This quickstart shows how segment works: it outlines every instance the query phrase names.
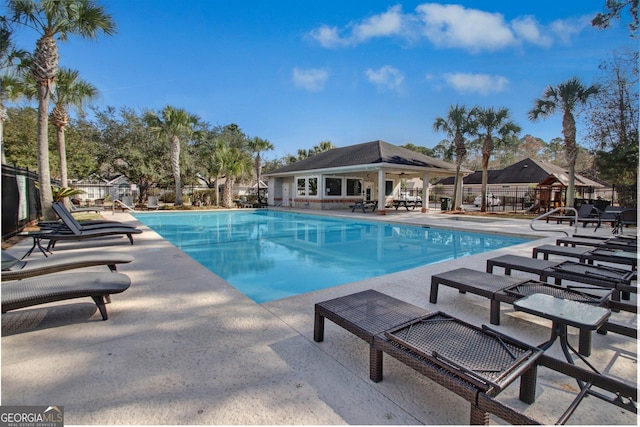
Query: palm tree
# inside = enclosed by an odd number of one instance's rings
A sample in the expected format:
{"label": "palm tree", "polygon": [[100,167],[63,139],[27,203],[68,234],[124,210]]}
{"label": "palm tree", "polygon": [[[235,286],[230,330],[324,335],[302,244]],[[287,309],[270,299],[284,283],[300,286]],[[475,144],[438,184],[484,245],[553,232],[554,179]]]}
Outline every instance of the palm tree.
{"label": "palm tree", "polygon": [[12,40],[13,30],[10,26],[5,17],[0,17],[0,113],[0,141],[1,163],[6,164],[3,141],[3,129],[7,116],[5,105],[5,101],[11,100],[15,99],[21,95],[22,77],[28,66],[28,62],[30,55],[26,51],[16,48],[14,41]]}
{"label": "palm tree", "polygon": [[[50,183],[48,143],[48,128],[49,100],[58,70],[58,62],[59,58],[56,37],[64,42],[71,35],[79,35],[84,38],[95,39],[100,32],[109,35],[115,33],[115,24],[110,15],[106,13],[103,7],[97,5],[91,0],[8,0],[7,9],[13,16],[13,20],[33,29],[39,33],[40,37],[36,42],[31,71],[37,83],[38,111],[38,170],[39,178],[42,183]],[[51,207],[53,197],[50,185],[41,185],[40,198],[44,220],[55,220],[55,215]]]}
{"label": "palm tree", "polygon": [[567,188],[566,201],[566,206],[573,207],[574,203],[575,189],[575,168],[578,152],[578,147],[576,143],[576,124],[574,116],[574,112],[578,107],[586,104],[589,98],[598,92],[598,85],[585,86],[577,77],[573,77],[567,81],[554,86],[548,86],[543,93],[542,98],[534,100],[534,106],[528,113],[528,118],[533,121],[553,115],[557,110],[561,110],[563,115],[562,122],[564,141],[565,155],[567,160],[569,172],[569,180]]}
{"label": "palm tree", "polygon": [[199,118],[195,115],[189,114],[186,110],[177,108],[167,105],[158,115],[154,113],[148,113],[146,118],[152,132],[154,132],[161,138],[168,138],[170,146],[170,159],[173,177],[174,179],[176,196],[175,205],[180,207],[183,203],[182,196],[182,189],[180,171],[180,164],[181,138],[190,138],[196,131],[196,126],[199,122]]}
{"label": "palm tree", "polygon": [[455,105],[450,107],[446,118],[437,117],[433,125],[434,131],[441,131],[453,138],[453,145],[455,146],[456,160],[456,170],[453,199],[455,208],[460,209],[461,201],[460,180],[459,178],[461,166],[467,152],[465,144],[464,134],[474,134],[476,125],[473,119],[474,108],[468,111],[465,106]]}
{"label": "palm tree", "polygon": [[481,136],[482,140],[482,179],[481,192],[482,196],[481,211],[486,213],[487,201],[488,167],[491,156],[495,147],[493,132],[497,133],[500,136],[496,143],[501,144],[509,140],[509,138],[520,132],[521,128],[510,119],[508,108],[503,107],[496,110],[492,108],[477,108],[474,115],[477,122],[478,128],[485,131]]}
{"label": "palm tree", "polygon": [[66,159],[66,152],[65,129],[69,122],[67,107],[72,106],[82,111],[83,105],[85,101],[95,97],[98,92],[96,88],[88,82],[80,78],[78,70],[73,70],[66,68],[60,68],[56,77],[56,85],[55,90],[51,93],[52,100],[55,106],[50,115],[50,120],[57,130],[57,138],[59,150],[60,168],[60,178],[62,187],[68,187]]}
{"label": "palm tree", "polygon": [[226,178],[223,190],[223,206],[227,208],[233,207],[233,196],[232,192],[236,179],[250,170],[251,166],[251,160],[247,153],[237,147],[223,145],[217,151],[215,157],[218,165],[217,170]]}
{"label": "palm tree", "polygon": [[257,180],[257,188],[258,202],[262,204],[262,200],[260,194],[260,187],[262,167],[261,151],[272,150],[275,148],[268,140],[257,137],[255,137],[248,141],[249,148],[254,154],[255,152],[254,164]]}

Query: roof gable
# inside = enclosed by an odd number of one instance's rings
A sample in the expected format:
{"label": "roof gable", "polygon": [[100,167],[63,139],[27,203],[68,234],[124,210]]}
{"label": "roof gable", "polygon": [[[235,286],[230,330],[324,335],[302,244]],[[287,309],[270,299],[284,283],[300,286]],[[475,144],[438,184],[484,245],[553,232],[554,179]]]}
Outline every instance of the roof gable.
{"label": "roof gable", "polygon": [[[455,166],[451,164],[402,147],[396,146],[380,140],[345,147],[335,148],[301,160],[265,174],[265,176],[287,173],[344,167],[385,163],[403,166],[421,167],[455,172]],[[462,172],[471,172],[466,169]]]}

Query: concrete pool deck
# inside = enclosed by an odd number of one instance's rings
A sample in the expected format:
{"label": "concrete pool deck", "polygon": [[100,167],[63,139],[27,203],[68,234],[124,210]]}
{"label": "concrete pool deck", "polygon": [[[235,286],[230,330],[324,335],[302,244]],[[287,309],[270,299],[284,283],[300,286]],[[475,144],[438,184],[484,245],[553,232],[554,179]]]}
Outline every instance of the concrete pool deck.
{"label": "concrete pool deck", "polygon": [[[136,261],[118,268],[132,279],[130,290],[112,297],[108,321],[102,321],[93,302],[87,298],[60,302],[2,314],[2,405],[64,405],[66,425],[78,425],[313,424],[468,424],[469,403],[387,356],[384,381],[376,384],[368,379],[369,345],[328,321],[323,343],[313,342],[313,315],[314,303],[372,288],[432,311],[443,311],[474,324],[489,324],[489,304],[486,299],[442,286],[437,304],[429,304],[430,275],[463,266],[484,271],[486,259],[505,254],[531,255],[531,247],[555,242],[558,232],[532,232],[527,221],[445,215],[436,210],[431,213],[391,211],[385,216],[346,212],[338,214],[360,218],[538,237],[542,239],[504,249],[435,264],[258,305],[126,213],[106,214],[107,218],[136,224],[145,232],[135,237],[134,247],[124,239],[58,243],[55,251],[69,253],[90,248],[132,254]],[[500,400],[547,424],[553,424],[578,392],[575,381],[540,368],[535,404],[527,405],[518,400],[518,385],[512,385],[500,394]],[[593,351],[588,360],[606,374],[637,385],[637,340],[611,333],[593,336]],[[551,322],[519,312],[503,303],[500,326],[491,327],[533,345],[548,340]],[[637,425],[637,416],[589,396],[570,419],[571,424]],[[7,251],[22,257],[32,242],[24,240]],[[637,316],[616,312],[616,319],[637,326]],[[573,227],[541,223],[539,229],[573,231]],[[548,351],[554,357],[563,358],[558,344]],[[607,225],[597,231],[597,235],[611,235]],[[593,227],[577,228],[580,234],[593,233]],[[570,328],[570,340],[577,343],[577,330]],[[492,416],[492,423],[504,423]]]}

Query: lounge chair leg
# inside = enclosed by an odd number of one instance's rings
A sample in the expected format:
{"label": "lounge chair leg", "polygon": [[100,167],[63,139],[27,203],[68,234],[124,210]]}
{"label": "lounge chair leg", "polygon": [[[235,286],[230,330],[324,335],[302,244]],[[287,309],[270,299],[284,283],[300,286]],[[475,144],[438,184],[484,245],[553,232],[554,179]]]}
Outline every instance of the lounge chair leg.
{"label": "lounge chair leg", "polygon": [[370,379],[374,382],[380,382],[383,378],[383,352],[375,349],[371,345],[370,350]]}
{"label": "lounge chair leg", "polygon": [[104,297],[102,296],[93,296],[92,298],[97,306],[102,316],[102,319],[106,321],[108,318],[107,310],[105,304]]}
{"label": "lounge chair leg", "polygon": [[135,244],[134,243],[134,241],[132,235],[132,234],[127,234],[127,236],[129,239],[131,245]]}
{"label": "lounge chair leg", "polygon": [[499,325],[500,323],[500,301],[491,299],[493,300],[490,300],[490,323],[494,325]]}
{"label": "lounge chair leg", "polygon": [[323,341],[324,333],[324,316],[321,315],[316,312],[315,314],[314,325],[314,341],[318,342],[322,342]]}
{"label": "lounge chair leg", "polygon": [[523,374],[520,378],[520,388],[519,399],[527,404],[531,404],[535,402],[535,397],[537,382],[537,365],[534,364],[532,367],[525,372]]}
{"label": "lounge chair leg", "polygon": [[430,303],[435,304],[437,303],[438,291],[439,284],[433,280],[433,277],[431,282],[430,299]]}
{"label": "lounge chair leg", "polygon": [[480,409],[476,406],[472,404],[470,414],[470,425],[488,425],[490,420],[489,417],[489,413],[486,412]]}
{"label": "lounge chair leg", "polygon": [[590,356],[591,352],[591,341],[592,335],[590,330],[580,329],[579,332],[579,340],[578,353],[586,357]]}

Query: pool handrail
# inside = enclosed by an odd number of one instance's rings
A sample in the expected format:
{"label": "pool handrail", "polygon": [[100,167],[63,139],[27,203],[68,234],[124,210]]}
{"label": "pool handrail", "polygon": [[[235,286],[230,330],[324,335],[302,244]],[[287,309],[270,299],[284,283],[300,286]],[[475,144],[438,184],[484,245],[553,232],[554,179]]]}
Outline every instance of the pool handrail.
{"label": "pool handrail", "polygon": [[547,212],[542,214],[531,220],[530,228],[535,231],[556,231],[564,233],[566,236],[570,236],[566,231],[562,230],[545,230],[535,229],[533,226],[535,221],[546,217],[551,215],[556,212],[561,211],[573,211],[575,217],[573,221],[574,227],[574,234],[578,233],[577,232],[578,218],[578,212],[575,208],[571,207],[559,207]]}

